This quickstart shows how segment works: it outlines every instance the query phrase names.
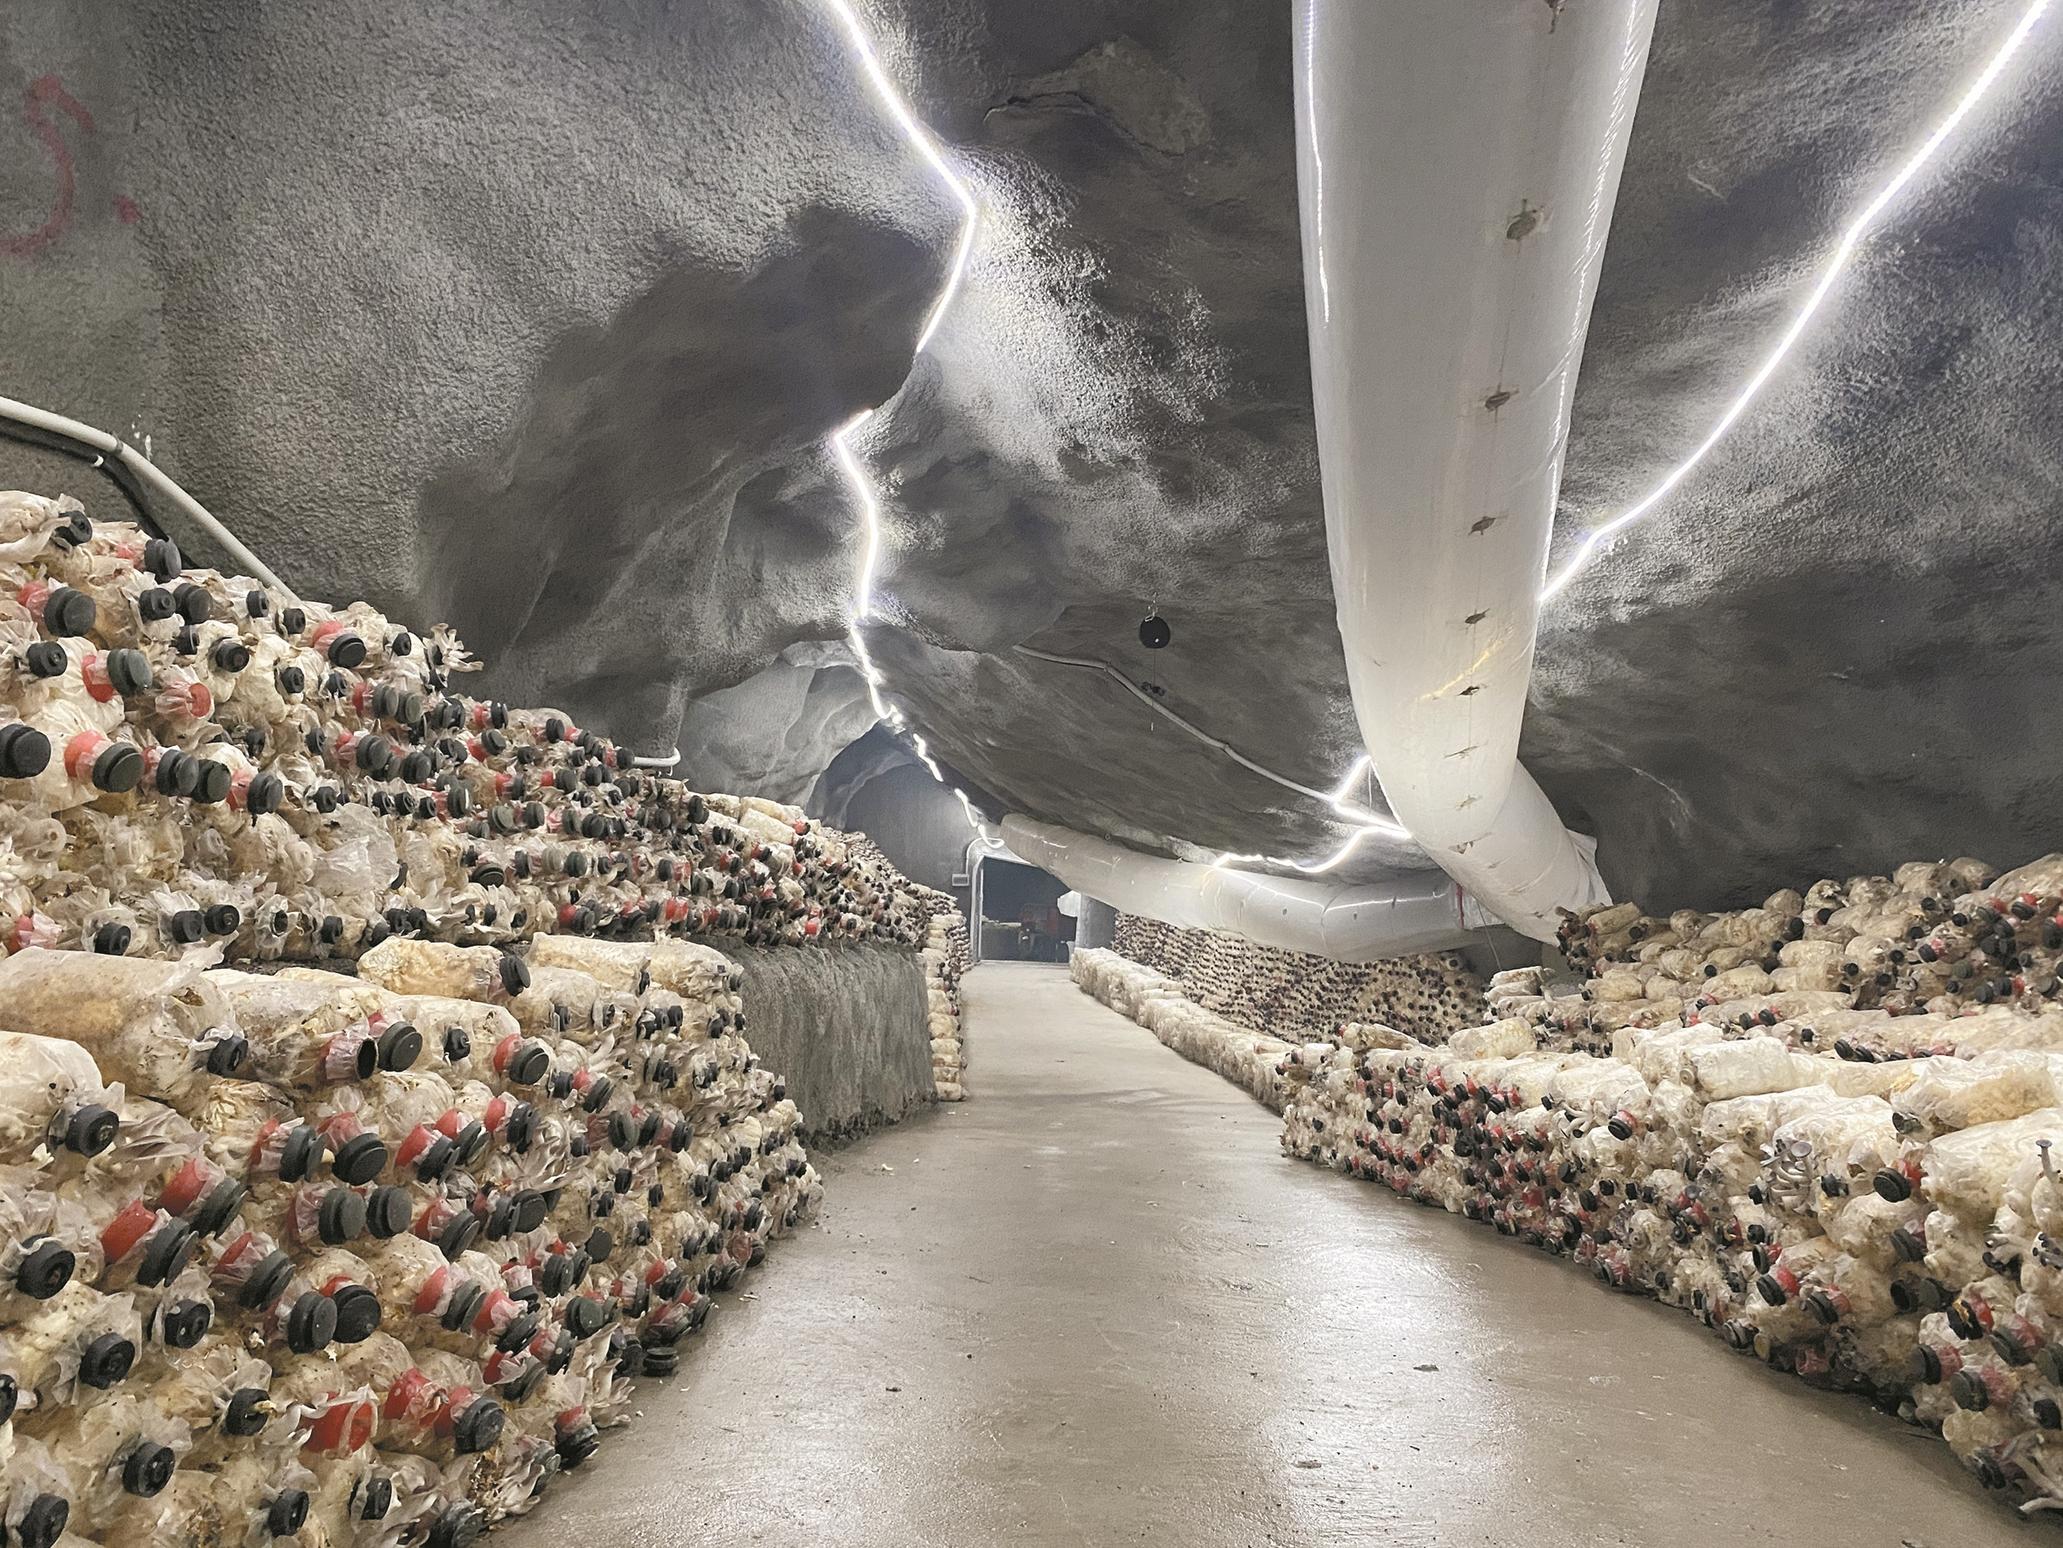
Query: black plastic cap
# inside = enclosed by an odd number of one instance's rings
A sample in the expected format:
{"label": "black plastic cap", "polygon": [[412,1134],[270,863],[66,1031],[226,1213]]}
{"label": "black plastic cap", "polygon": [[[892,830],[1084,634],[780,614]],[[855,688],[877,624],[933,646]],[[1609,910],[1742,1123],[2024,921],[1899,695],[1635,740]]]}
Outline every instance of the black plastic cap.
{"label": "black plastic cap", "polygon": [[326,649],[327,658],[333,666],[346,669],[353,669],[363,664],[367,655],[367,648],[362,638],[354,632],[344,630],[331,638]]}
{"label": "black plastic cap", "polygon": [[288,1314],[286,1329],[288,1348],[298,1354],[311,1354],[327,1347],[335,1338],[338,1322],[337,1308],[330,1298],[309,1290],[298,1298]]}
{"label": "black plastic cap", "polygon": [[174,1349],[188,1349],[197,1345],[206,1335],[212,1325],[213,1307],[211,1302],[203,1300],[182,1300],[161,1310],[159,1321],[162,1343]]}
{"label": "black plastic cap", "polygon": [[481,1398],[472,1403],[456,1420],[453,1430],[454,1449],[461,1454],[479,1453],[490,1449],[500,1438],[506,1422],[505,1412],[499,1403],[491,1399]]}
{"label": "black plastic cap", "polygon": [[519,1105],[506,1122],[503,1132],[505,1143],[518,1154],[527,1153],[537,1137],[539,1119],[534,1107],[526,1102]]}
{"label": "black plastic cap", "polygon": [[195,781],[191,799],[200,804],[217,804],[228,798],[233,776],[228,765],[217,760],[196,757],[194,761]]}
{"label": "black plastic cap", "polygon": [[283,1489],[266,1507],[265,1526],[269,1535],[275,1538],[290,1537],[298,1533],[306,1522],[309,1511],[309,1497],[305,1491],[297,1488]]}
{"label": "black plastic cap", "polygon": [[544,1194],[534,1190],[525,1190],[514,1195],[515,1227],[518,1232],[527,1232],[535,1230],[542,1225],[549,1212],[549,1203]]}
{"label": "black plastic cap", "polygon": [[226,1228],[240,1211],[248,1195],[248,1190],[243,1183],[226,1179],[214,1187],[193,1214],[190,1221],[197,1233],[203,1236],[216,1235]]}
{"label": "black plastic cap", "polygon": [[278,775],[268,772],[260,772],[251,779],[246,790],[246,808],[252,815],[263,815],[276,812],[283,803],[287,791],[284,782]]}
{"label": "black plastic cap", "polygon": [[377,1050],[379,1068],[389,1072],[407,1071],[415,1065],[422,1051],[423,1040],[419,1031],[411,1024],[400,1023],[386,1029],[378,1039]]}
{"label": "black plastic cap", "polygon": [[21,1548],[54,1548],[64,1534],[69,1520],[70,1503],[62,1496],[47,1493],[37,1495],[28,1503],[15,1530],[15,1542]]}
{"label": "black plastic cap", "polygon": [[191,583],[183,583],[173,588],[173,594],[177,611],[190,625],[197,625],[208,621],[214,614],[213,600],[204,587]]}
{"label": "black plastic cap", "polygon": [[141,650],[122,648],[109,652],[104,661],[109,682],[123,697],[133,697],[149,691],[153,687],[154,677],[149,659]]}
{"label": "black plastic cap", "polygon": [[393,741],[382,734],[373,734],[361,738],[356,745],[354,756],[359,768],[378,777],[385,777],[391,770],[396,760]]}
{"label": "black plastic cap", "polygon": [[462,1164],[467,1164],[478,1158],[487,1148],[490,1137],[485,1125],[477,1120],[471,1120],[464,1124],[457,1135],[452,1137],[458,1161]]}
{"label": "black plastic cap", "polygon": [[611,1320],[610,1310],[603,1303],[586,1296],[575,1296],[567,1302],[563,1313],[565,1324],[577,1338],[584,1339],[602,1330]]}
{"label": "black plastic cap", "polygon": [[506,1080],[512,1085],[532,1085],[542,1081],[550,1071],[550,1053],[543,1044],[534,1040],[525,1042],[512,1052],[503,1073]]}
{"label": "black plastic cap", "polygon": [[449,1260],[454,1260],[473,1245],[479,1238],[482,1228],[478,1218],[469,1213],[462,1213],[453,1217],[439,1233],[436,1244]]}
{"label": "black plastic cap", "polygon": [[411,1201],[406,1189],[393,1186],[383,1186],[373,1190],[366,1202],[365,1228],[375,1238],[388,1239],[406,1232],[411,1224]]}
{"label": "black plastic cap", "polygon": [[81,1352],[78,1379],[87,1386],[100,1390],[111,1388],[126,1378],[134,1363],[136,1352],[135,1343],[118,1334],[108,1333],[93,1338]]}
{"label": "black plastic cap", "polygon": [[91,940],[91,948],[95,953],[115,956],[126,955],[133,938],[133,933],[128,926],[112,922],[98,927]]}
{"label": "black plastic cap", "polygon": [[251,651],[238,639],[225,639],[217,642],[210,653],[210,662],[216,671],[231,674],[238,674],[250,665]]}
{"label": "black plastic cap", "polygon": [[538,1286],[546,1296],[557,1298],[573,1288],[574,1283],[572,1262],[566,1254],[548,1254],[535,1271]]}
{"label": "black plastic cap", "polygon": [[509,953],[502,953],[499,963],[500,980],[505,991],[511,995],[519,994],[529,987],[532,980],[527,964],[519,957]]}
{"label": "black plastic cap", "polygon": [[154,1497],[167,1486],[176,1467],[176,1457],[169,1447],[149,1441],[139,1441],[130,1451],[123,1461],[121,1473],[123,1489],[130,1495],[141,1497]]}
{"label": "black plastic cap", "polygon": [[358,1503],[357,1516],[359,1520],[376,1521],[384,1519],[392,1510],[394,1491],[392,1479],[385,1475],[376,1475],[364,1480],[363,1494]]}
{"label": "black plastic cap", "polygon": [[260,1387],[244,1387],[236,1390],[230,1397],[218,1427],[232,1437],[247,1438],[257,1435],[268,1421],[268,1392]]}
{"label": "black plastic cap", "polygon": [[97,619],[97,606],[91,597],[71,587],[59,586],[48,594],[43,607],[43,624],[47,633],[60,637],[78,637],[90,633]]}
{"label": "black plastic cap", "polygon": [[291,606],[281,610],[278,616],[278,626],[281,632],[288,636],[297,636],[306,628],[306,617],[304,609],[297,606]]}
{"label": "black plastic cap", "polygon": [[417,1178],[422,1181],[433,1181],[443,1176],[457,1158],[458,1147],[449,1138],[439,1135],[416,1159],[414,1167]]}
{"label": "black plastic cap", "polygon": [[513,1352],[526,1346],[535,1335],[540,1324],[540,1319],[536,1311],[526,1311],[513,1318],[496,1342],[496,1347],[504,1352]]}
{"label": "black plastic cap", "polygon": [[331,1189],[322,1196],[318,1209],[318,1231],[323,1242],[328,1245],[341,1245],[362,1235],[366,1227],[367,1205],[364,1197],[345,1189]]}
{"label": "black plastic cap", "polygon": [[76,1268],[76,1256],[59,1242],[47,1237],[37,1241],[26,1251],[15,1272],[14,1283],[18,1292],[34,1300],[47,1300],[69,1283]]}
{"label": "black plastic cap", "polygon": [[474,1548],[487,1530],[486,1514],[475,1505],[451,1505],[439,1515],[431,1525],[427,1535],[425,1548]]}
{"label": "black plastic cap", "polygon": [[120,1127],[119,1116],[112,1110],[99,1104],[88,1104],[76,1109],[67,1119],[61,1141],[63,1148],[83,1156],[95,1156],[106,1150],[116,1138]]}
{"label": "black plastic cap", "polygon": [[174,943],[184,945],[196,944],[202,940],[205,927],[202,913],[197,909],[177,910],[165,920],[165,932]]}
{"label": "black plastic cap", "polygon": [[576,1468],[593,1456],[600,1447],[599,1433],[592,1423],[586,1423],[558,1436],[555,1442],[555,1448],[563,1469]]}
{"label": "black plastic cap", "polygon": [[366,1286],[354,1283],[340,1287],[331,1297],[336,1309],[335,1342],[343,1344],[354,1344],[363,1341],[379,1328],[382,1318],[382,1308],[377,1294]]}
{"label": "black plastic cap", "polygon": [[233,1076],[244,1067],[249,1055],[249,1045],[246,1037],[239,1033],[230,1033],[217,1038],[209,1044],[205,1058],[205,1066],[209,1073],[224,1077]]}
{"label": "black plastic cap", "polygon": [[51,752],[50,742],[44,733],[28,725],[10,724],[0,727],[0,778],[12,779],[31,778],[40,773],[48,766]]}
{"label": "black plastic cap", "polygon": [[151,538],[145,544],[142,559],[142,568],[162,583],[178,578],[183,569],[183,557],[176,541],[169,538]]}
{"label": "black plastic cap", "polygon": [[194,792],[200,773],[198,761],[191,755],[177,749],[168,748],[161,751],[154,771],[153,785],[158,794],[189,798]]}
{"label": "black plastic cap", "polygon": [[139,749],[127,742],[115,742],[104,748],[94,761],[91,773],[91,780],[96,789],[111,793],[122,793],[133,789],[140,783],[144,770],[144,760]]}
{"label": "black plastic cap", "polygon": [[240,1305],[247,1309],[255,1309],[269,1304],[283,1292],[293,1273],[293,1265],[286,1253],[276,1249],[265,1257],[252,1271],[239,1291],[237,1298]]}
{"label": "black plastic cap", "polygon": [[19,1401],[19,1385],[15,1377],[6,1373],[0,1373],[0,1424],[4,1424],[13,1416]]}
{"label": "black plastic cap", "polygon": [[53,642],[43,641],[28,645],[24,652],[24,662],[32,676],[46,679],[63,675],[68,668],[69,659],[63,647]]}
{"label": "black plastic cap", "polygon": [[354,1137],[339,1148],[332,1162],[332,1172],[343,1181],[355,1186],[372,1182],[387,1165],[388,1155],[387,1147],[377,1134],[364,1133]]}
{"label": "black plastic cap", "polygon": [[137,610],[141,620],[148,623],[159,622],[174,616],[177,610],[176,602],[171,592],[163,587],[152,587],[141,592],[137,598]]}
{"label": "black plastic cap", "polygon": [[183,1222],[172,1222],[159,1227],[145,1242],[136,1275],[136,1282],[149,1288],[165,1284],[182,1272],[191,1260],[197,1241],[197,1233]]}
{"label": "black plastic cap", "polygon": [[491,1240],[500,1240],[512,1234],[515,1228],[515,1207],[513,1199],[504,1197],[497,1200],[489,1210],[486,1220],[485,1235]]}

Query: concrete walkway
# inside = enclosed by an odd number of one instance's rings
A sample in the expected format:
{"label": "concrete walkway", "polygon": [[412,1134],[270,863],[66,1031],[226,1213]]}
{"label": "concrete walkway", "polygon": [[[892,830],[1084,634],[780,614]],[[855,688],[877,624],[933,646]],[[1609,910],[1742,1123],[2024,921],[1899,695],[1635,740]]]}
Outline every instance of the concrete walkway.
{"label": "concrete walkway", "polygon": [[1279,1155],[1270,1113],[1075,990],[1059,968],[990,963],[966,979],[974,1095],[830,1156],[826,1213],[786,1243],[713,1320],[672,1384],[648,1386],[640,1419],[497,1541],[512,1547],[768,1544],[780,1548],[974,1548],[990,1544],[1380,1544],[1390,1548],[1809,1545],[1813,1548],[1963,1548],[2063,1540],[1984,1495],[1937,1439],[1738,1357],[1680,1314],[1606,1292],[1581,1272],[1472,1225]]}

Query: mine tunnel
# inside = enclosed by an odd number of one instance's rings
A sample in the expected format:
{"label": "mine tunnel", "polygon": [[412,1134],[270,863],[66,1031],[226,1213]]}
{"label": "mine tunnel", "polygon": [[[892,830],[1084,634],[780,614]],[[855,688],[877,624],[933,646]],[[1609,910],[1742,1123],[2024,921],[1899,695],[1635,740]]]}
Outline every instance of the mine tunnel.
{"label": "mine tunnel", "polygon": [[1066,1545],[1955,1548],[2053,1541],[2063,1498],[2063,918],[2063,8],[2041,0],[453,0],[12,0],[0,33],[0,1548]]}

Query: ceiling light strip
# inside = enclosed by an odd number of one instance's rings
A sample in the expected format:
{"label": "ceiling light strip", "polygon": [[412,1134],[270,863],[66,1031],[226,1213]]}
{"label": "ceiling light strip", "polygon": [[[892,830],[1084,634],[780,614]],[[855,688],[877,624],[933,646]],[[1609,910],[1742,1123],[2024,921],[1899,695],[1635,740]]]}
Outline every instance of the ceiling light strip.
{"label": "ceiling light strip", "polygon": [[1539,597],[1543,603],[1552,599],[1578,574],[1585,570],[1617,535],[1642,519],[1667,498],[1722,440],[1762,390],[1801,337],[1879,218],[1944,146],[1997,81],[2050,5],[2052,0],[2031,0],[2009,35],[1952,109],[1843,232],[1816,285],[1774,348],[1701,443],[1639,502],[1589,534],[1560,571],[1547,581]]}
{"label": "ceiling light strip", "polygon": [[[964,213],[949,273],[914,348],[920,356],[930,344],[963,285],[979,227],[980,207],[971,189],[948,163],[941,148],[892,81],[849,0],[823,0],[841,26],[872,89],[909,144],[932,169]],[[1407,841],[1410,835],[1398,824],[1346,801],[1347,794],[1368,769],[1365,753],[1330,795],[1270,770],[1156,701],[1109,663],[1066,657],[1019,645],[1019,653],[1060,664],[1098,670],[1112,677],[1152,710],[1263,778],[1320,802],[1359,826],[1339,851],[1316,864],[1261,856],[1220,856],[1220,865],[1242,858],[1291,867],[1312,875],[1341,865],[1370,833]],[[852,442],[876,412],[870,408],[856,415],[828,438],[832,453],[860,512],[863,542],[848,633],[875,712],[897,732],[909,729],[903,713],[883,696],[885,678],[873,662],[864,639],[864,624],[874,615],[874,585],[882,544],[879,497]],[[952,789],[969,821],[986,843],[999,846],[963,791],[949,784],[921,736],[910,732],[920,760],[938,783]]]}

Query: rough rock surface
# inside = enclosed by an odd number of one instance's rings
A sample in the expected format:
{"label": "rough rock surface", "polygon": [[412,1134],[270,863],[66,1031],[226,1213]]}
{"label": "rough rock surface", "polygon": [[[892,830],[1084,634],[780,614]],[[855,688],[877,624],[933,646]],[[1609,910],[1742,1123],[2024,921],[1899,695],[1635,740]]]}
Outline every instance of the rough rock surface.
{"label": "rough rock surface", "polygon": [[[1325,564],[1299,274],[1287,8],[1248,0],[873,0],[861,6],[893,73],[983,194],[988,217],[966,290],[923,359],[909,354],[954,240],[953,210],[861,84],[827,9],[813,0],[622,1],[576,24],[536,1],[239,5],[226,0],[25,1],[0,13],[0,321],[10,393],[140,437],[294,583],[456,623],[493,663],[489,689],[549,702],[647,750],[685,745],[692,775],[801,793],[871,719],[842,641],[858,550],[852,503],[821,443],[832,426],[893,396],[861,441],[886,493],[875,661],[944,766],[986,803],[1181,852],[1328,850],[1341,832],[1319,805],[1248,774],[1101,675],[1015,655],[1015,644],[1110,661],[1189,719],[1298,781],[1329,787],[1356,753]],[[1863,870],[1921,853],[2021,854],[2046,842],[2063,732],[2042,707],[2063,663],[2053,494],[2063,382],[2054,347],[2063,256],[2063,54],[2052,22],[1832,297],[1820,324],[1733,437],[1632,540],[1548,608],[1523,754],[1622,892],[1663,905],[1733,903],[1798,875]],[[1803,294],[1833,235],[2005,34],[2020,0],[1665,0],[1575,407],[1557,551],[1642,492],[1704,433]],[[55,488],[46,459],[0,442],[0,483]],[[1347,876],[1423,867],[1410,846],[1366,846]],[[1157,604],[1175,643],[1149,654],[1133,630]]]}

